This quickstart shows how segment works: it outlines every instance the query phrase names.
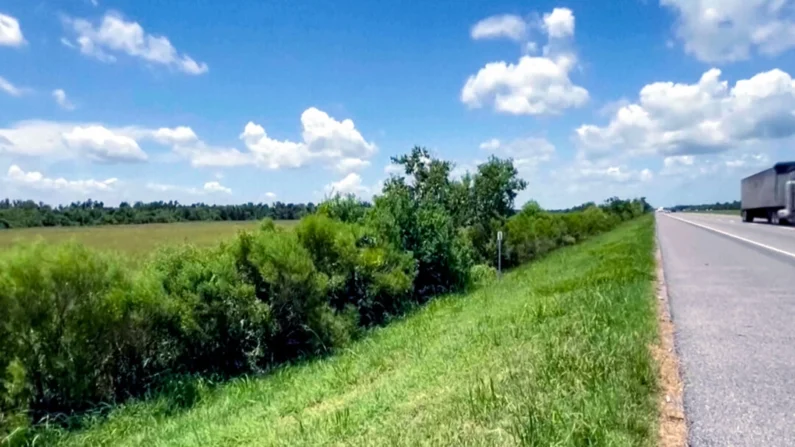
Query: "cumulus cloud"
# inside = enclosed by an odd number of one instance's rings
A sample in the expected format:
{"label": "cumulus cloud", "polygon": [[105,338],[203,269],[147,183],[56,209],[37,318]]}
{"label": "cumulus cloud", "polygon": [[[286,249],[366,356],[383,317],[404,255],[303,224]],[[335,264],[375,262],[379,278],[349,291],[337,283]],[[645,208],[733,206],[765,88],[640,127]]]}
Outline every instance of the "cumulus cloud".
{"label": "cumulus cloud", "polygon": [[199,140],[196,134],[190,127],[181,126],[173,128],[158,128],[152,135],[154,139],[162,144],[184,144]]}
{"label": "cumulus cloud", "polygon": [[685,51],[702,61],[711,63],[739,61],[748,59],[755,53],[771,56],[777,55],[795,47],[795,20],[793,20],[793,3],[788,0],[660,0],[662,5],[673,10],[677,17],[675,28],[676,37],[684,44]]}
{"label": "cumulus cloud", "polygon": [[203,190],[210,193],[220,193],[231,194],[232,190],[229,188],[222,185],[216,181],[212,181],[204,184]]}
{"label": "cumulus cloud", "polygon": [[571,10],[566,8],[554,8],[551,13],[544,14],[543,19],[543,26],[550,38],[566,38],[574,35],[575,25],[575,19]]}
{"label": "cumulus cloud", "polygon": [[526,38],[528,31],[528,25],[522,17],[506,14],[504,15],[496,15],[483,19],[475,24],[471,29],[471,37],[476,40],[485,39],[505,38],[517,41],[521,41]]}
{"label": "cumulus cloud", "polygon": [[531,115],[558,114],[569,108],[581,107],[588,101],[589,95],[585,88],[574,85],[568,76],[575,63],[574,59],[564,56],[555,60],[544,57],[524,56],[515,64],[502,61],[489,63],[478,71],[478,73],[469,77],[461,93],[462,102],[472,108],[480,108],[491,103],[496,111],[517,115]]}
{"label": "cumulus cloud", "polygon": [[98,162],[133,162],[146,160],[147,156],[137,142],[154,131],[131,126],[127,127],[108,127],[102,124],[46,121],[40,120],[17,121],[7,128],[0,127],[0,154],[5,154],[36,157],[46,157],[51,160],[60,160],[84,157]]}
{"label": "cumulus cloud", "polygon": [[147,62],[167,66],[190,75],[199,75],[208,72],[208,66],[204,63],[198,62],[185,54],[180,54],[166,37],[146,33],[141,25],[133,21],[127,21],[119,14],[110,12],[103,17],[100,23],[96,24],[84,19],[66,19],[65,23],[76,36],[74,42],[65,39],[61,41],[66,45],[78,49],[84,55],[96,58],[101,61],[111,63],[117,60],[116,54],[122,53],[132,57],[139,58]]}
{"label": "cumulus cloud", "polygon": [[0,77],[0,90],[12,96],[20,96],[26,93],[27,89],[16,86],[9,81],[2,77]]}
{"label": "cumulus cloud", "polygon": [[655,177],[650,169],[634,170],[630,169],[625,166],[610,166],[606,167],[584,167],[579,169],[577,179],[604,181],[610,183],[649,182]]}
{"label": "cumulus cloud", "polygon": [[180,186],[176,185],[151,182],[146,184],[145,187],[150,190],[160,193],[178,193],[196,196],[202,196],[212,194],[222,194],[231,195],[232,191],[231,188],[226,187],[216,181],[212,181],[204,184],[202,188]]}
{"label": "cumulus cloud", "polygon": [[63,89],[57,89],[52,92],[53,98],[60,107],[65,110],[74,110],[75,106],[68,99],[66,93]]}
{"label": "cumulus cloud", "polygon": [[502,142],[498,139],[492,139],[480,144],[480,148],[487,151],[504,158],[508,157],[514,159],[514,166],[519,170],[532,170],[543,162],[549,161],[556,151],[554,145],[547,140],[542,138],[529,137],[517,139],[507,142]]}
{"label": "cumulus cloud", "polygon": [[361,176],[355,173],[349,173],[347,176],[340,180],[326,185],[324,189],[327,194],[332,195],[339,194],[344,195],[353,194],[359,197],[365,198],[364,197],[372,194],[372,188],[363,185]]}
{"label": "cumulus cloud", "polygon": [[62,135],[69,147],[84,150],[91,159],[102,162],[135,162],[146,161],[148,157],[135,140],[127,136],[117,134],[102,126],[94,126],[82,127],[78,126]]}
{"label": "cumulus cloud", "polygon": [[354,171],[359,171],[369,166],[371,162],[357,158],[344,158],[339,160],[335,166],[336,170],[342,173],[346,173]]}
{"label": "cumulus cloud", "polygon": [[[468,78],[461,92],[460,98],[462,102],[471,108],[480,108],[491,105],[496,111],[516,115],[533,115],[560,114],[563,110],[582,106],[589,100],[589,94],[585,88],[575,85],[570,78],[570,74],[577,63],[577,56],[568,49],[569,45],[560,44],[560,40],[574,36],[574,15],[570,10],[563,8],[556,8],[553,12],[545,15],[541,25],[546,31],[549,42],[544,48],[544,57],[522,56],[516,64],[502,61],[488,63],[475,74]],[[534,42],[531,47],[537,48]]]}
{"label": "cumulus cloud", "polygon": [[18,20],[14,17],[0,13],[0,46],[12,46],[17,47],[23,45],[25,42]]}
{"label": "cumulus cloud", "polygon": [[730,88],[728,82],[720,80],[721,70],[711,68],[694,84],[681,84],[669,82],[657,82],[643,87],[637,102],[623,106],[614,115],[607,126],[583,125],[576,130],[576,137],[586,158],[597,158],[621,152],[632,155],[647,154],[670,155],[691,155],[722,152],[749,143],[783,138],[795,135],[795,83],[788,73],[775,69],[738,82]]}
{"label": "cumulus cloud", "polygon": [[[304,111],[300,118],[303,129],[301,142],[295,142],[287,140],[281,141],[269,137],[263,127],[252,122],[247,123],[240,137],[252,155],[255,164],[266,169],[297,168],[316,160],[337,161],[341,162],[346,159],[365,159],[371,157],[377,150],[375,144],[366,141],[355,127],[352,120],[337,121],[324,112],[313,107]],[[342,162],[350,167],[354,161]]]}
{"label": "cumulus cloud", "polygon": [[265,194],[264,192],[264,197],[271,200],[276,198],[277,196],[278,195],[272,192],[266,192]]}
{"label": "cumulus cloud", "polygon": [[13,165],[8,169],[6,177],[7,181],[17,186],[41,190],[54,191],[65,191],[83,194],[85,195],[98,192],[111,191],[118,180],[115,178],[111,178],[104,180],[68,180],[64,178],[49,178],[36,171],[26,172],[17,165]]}

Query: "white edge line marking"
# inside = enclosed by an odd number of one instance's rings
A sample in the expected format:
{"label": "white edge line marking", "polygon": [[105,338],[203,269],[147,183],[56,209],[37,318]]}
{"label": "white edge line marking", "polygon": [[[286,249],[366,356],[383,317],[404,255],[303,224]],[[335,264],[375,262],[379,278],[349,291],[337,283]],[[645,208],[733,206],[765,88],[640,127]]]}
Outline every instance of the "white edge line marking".
{"label": "white edge line marking", "polygon": [[764,244],[739,236],[720,230],[701,224],[668,215],[667,217],[692,225],[718,233],[744,242],[791,257],[791,258],[795,258],[795,254]]}

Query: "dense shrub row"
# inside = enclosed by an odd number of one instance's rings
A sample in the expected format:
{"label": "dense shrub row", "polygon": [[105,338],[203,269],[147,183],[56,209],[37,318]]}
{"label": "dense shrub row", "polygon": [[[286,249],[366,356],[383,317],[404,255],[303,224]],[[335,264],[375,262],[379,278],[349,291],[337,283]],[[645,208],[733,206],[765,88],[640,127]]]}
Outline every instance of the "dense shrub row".
{"label": "dense shrub row", "polygon": [[335,197],[320,205],[318,213],[305,217],[294,230],[279,230],[267,219],[256,231],[242,232],[234,239],[206,249],[184,246],[162,249],[138,270],[125,269],[113,255],[96,252],[76,244],[19,246],[0,257],[0,438],[15,430],[14,438],[23,437],[28,423],[57,413],[69,414],[167,387],[174,378],[190,374],[225,376],[260,372],[281,362],[322,353],[346,343],[364,328],[381,323],[438,294],[457,291],[494,277],[495,231],[505,231],[505,265],[516,265],[615,227],[621,221],[635,217],[649,208],[642,199],[630,202],[616,199],[572,213],[549,214],[532,202],[512,217],[515,194],[525,187],[510,160],[493,159],[459,181],[451,179],[452,164],[431,158],[425,150],[416,148],[411,154],[392,160],[404,167],[406,175],[390,178],[371,207],[351,197]]}

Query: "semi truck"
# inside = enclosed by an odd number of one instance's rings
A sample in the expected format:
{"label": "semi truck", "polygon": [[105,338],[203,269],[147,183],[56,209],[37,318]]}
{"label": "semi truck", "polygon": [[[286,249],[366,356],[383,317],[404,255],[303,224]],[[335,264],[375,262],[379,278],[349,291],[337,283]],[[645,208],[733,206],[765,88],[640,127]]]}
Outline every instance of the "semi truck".
{"label": "semi truck", "polygon": [[770,223],[778,225],[783,224],[795,223],[795,162],[780,162],[770,168],[745,178],[741,182],[741,214],[743,222],[752,222],[758,218],[765,219]]}

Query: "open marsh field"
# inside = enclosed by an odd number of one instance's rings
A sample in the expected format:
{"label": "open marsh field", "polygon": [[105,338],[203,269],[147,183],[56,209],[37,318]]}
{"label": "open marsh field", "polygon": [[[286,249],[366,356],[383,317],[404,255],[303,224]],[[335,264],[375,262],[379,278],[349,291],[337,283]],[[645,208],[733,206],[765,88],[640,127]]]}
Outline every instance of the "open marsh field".
{"label": "open marsh field", "polygon": [[[256,228],[260,221],[222,221],[220,222],[186,222],[163,224],[91,226],[79,227],[40,227],[4,230],[0,230],[0,250],[7,248],[18,242],[31,242],[39,239],[49,243],[65,242],[73,239],[93,248],[116,251],[137,258],[144,256],[161,246],[188,242],[200,246],[210,245],[235,235],[238,231]],[[277,225],[292,226],[298,221],[276,221]]]}

